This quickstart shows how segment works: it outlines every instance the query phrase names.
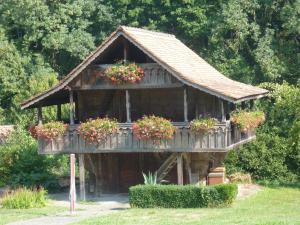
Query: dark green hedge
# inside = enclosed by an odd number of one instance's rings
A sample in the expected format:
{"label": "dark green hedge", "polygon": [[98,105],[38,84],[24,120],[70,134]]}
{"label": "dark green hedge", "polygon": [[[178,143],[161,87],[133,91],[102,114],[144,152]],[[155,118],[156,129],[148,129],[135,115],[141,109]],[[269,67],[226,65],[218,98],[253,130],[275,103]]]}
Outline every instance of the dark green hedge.
{"label": "dark green hedge", "polygon": [[145,208],[153,208],[157,207],[164,208],[190,208],[213,207],[223,205],[227,205],[232,203],[236,197],[237,193],[237,184],[220,184],[220,185],[201,187],[189,185],[182,186],[176,185],[140,185],[134,186],[129,189],[129,202],[132,207]]}

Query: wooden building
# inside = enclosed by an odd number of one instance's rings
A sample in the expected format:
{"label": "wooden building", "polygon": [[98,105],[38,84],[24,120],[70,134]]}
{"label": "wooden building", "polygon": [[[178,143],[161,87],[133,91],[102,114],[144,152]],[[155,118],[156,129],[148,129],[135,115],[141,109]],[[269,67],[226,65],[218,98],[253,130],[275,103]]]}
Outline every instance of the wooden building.
{"label": "wooden building", "polygon": [[[142,172],[158,171],[158,177],[172,183],[184,184],[189,183],[205,183],[209,172],[222,165],[222,161],[228,151],[255,138],[255,132],[243,133],[230,123],[230,113],[238,103],[250,102],[267,94],[266,90],[232,80],[224,76],[181,42],[173,35],[129,27],[121,26],[114,32],[91,54],[65,77],[59,84],[45,92],[35,96],[22,104],[22,109],[38,108],[40,123],[42,119],[42,107],[57,105],[59,121],[61,104],[70,104],[70,127],[64,136],[51,142],[39,139],[39,154],[75,153],[79,157],[81,188],[83,194],[87,183],[89,192],[126,192],[130,186],[143,182]],[[153,114],[170,119],[178,129],[172,140],[165,141],[158,145],[149,142],[135,139],[132,132],[132,123],[143,116]],[[117,119],[121,128],[118,133],[109,137],[102,145],[90,145],[81,138],[76,130],[79,123],[85,121],[89,118],[103,117],[106,116],[113,117]],[[115,85],[98,76],[98,72],[121,60],[137,63],[145,72],[144,78],[138,84],[129,84]],[[219,119],[214,132],[201,135],[197,135],[191,132],[189,122],[195,118],[208,115]],[[83,181],[86,174],[88,175],[88,182]]]}

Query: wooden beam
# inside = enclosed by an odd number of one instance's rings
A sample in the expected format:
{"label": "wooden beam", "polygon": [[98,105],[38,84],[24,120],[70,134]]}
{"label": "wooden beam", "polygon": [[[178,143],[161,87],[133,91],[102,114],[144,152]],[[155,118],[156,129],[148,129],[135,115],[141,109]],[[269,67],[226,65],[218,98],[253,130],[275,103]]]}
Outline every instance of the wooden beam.
{"label": "wooden beam", "polygon": [[183,185],[183,165],[182,154],[180,153],[178,153],[177,158],[177,175],[178,185]]}
{"label": "wooden beam", "polygon": [[126,115],[127,119],[126,122],[129,123],[131,122],[131,118],[130,105],[130,97],[129,92],[130,91],[126,90]]}
{"label": "wooden beam", "polygon": [[123,52],[124,62],[125,64],[128,60],[129,52],[129,46],[127,40],[123,40],[123,45],[124,47]]}
{"label": "wooden beam", "polygon": [[57,120],[60,121],[61,121],[62,117],[61,119],[61,104],[58,104],[57,107]]}
{"label": "wooden beam", "polygon": [[80,177],[79,175],[80,181],[80,199],[83,201],[87,200],[86,199],[85,181],[85,171],[84,158],[84,154],[79,154],[79,173]]}
{"label": "wooden beam", "polygon": [[184,157],[186,164],[185,162],[185,167],[187,171],[189,180],[189,184],[193,183],[192,182],[191,166],[191,159],[190,154],[192,153],[184,153],[183,157]]}
{"label": "wooden beam", "polygon": [[187,89],[188,88],[184,87],[184,122],[188,122],[188,110],[187,95]]}
{"label": "wooden beam", "polygon": [[76,194],[75,177],[75,163],[76,157],[75,159],[75,154],[70,154],[70,213],[73,214],[75,213]]}
{"label": "wooden beam", "polygon": [[38,124],[41,125],[42,123],[43,118],[42,113],[42,108],[40,105],[38,108],[38,117],[37,115],[38,119]]}
{"label": "wooden beam", "polygon": [[74,125],[74,101],[73,92],[71,89],[69,92],[70,109],[69,107],[70,111],[70,125]]}
{"label": "wooden beam", "polygon": [[224,107],[224,103],[222,99],[219,99],[220,103],[221,117],[221,121],[224,122],[226,121],[226,117]]}

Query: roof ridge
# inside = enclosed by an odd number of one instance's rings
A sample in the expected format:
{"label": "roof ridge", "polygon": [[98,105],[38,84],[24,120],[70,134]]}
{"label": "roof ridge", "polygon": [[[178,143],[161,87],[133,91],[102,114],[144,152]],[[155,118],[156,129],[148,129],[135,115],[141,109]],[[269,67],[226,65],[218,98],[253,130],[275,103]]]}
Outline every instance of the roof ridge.
{"label": "roof ridge", "polygon": [[155,31],[150,30],[146,29],[138,28],[136,27],[124,26],[123,25],[119,27],[119,29],[124,31],[128,31],[131,32],[129,31],[139,32],[143,34],[151,35],[156,36],[161,36],[171,38],[176,38],[175,35],[167,33]]}

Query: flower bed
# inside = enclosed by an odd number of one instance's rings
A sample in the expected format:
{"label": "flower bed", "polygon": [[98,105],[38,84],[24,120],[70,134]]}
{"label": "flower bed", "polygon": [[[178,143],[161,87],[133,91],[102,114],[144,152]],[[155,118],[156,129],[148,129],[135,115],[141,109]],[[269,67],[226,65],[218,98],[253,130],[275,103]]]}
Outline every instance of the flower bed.
{"label": "flower bed", "polygon": [[93,120],[91,119],[84,123],[81,123],[78,129],[78,131],[81,137],[86,141],[91,144],[98,144],[104,141],[105,141],[108,136],[108,135],[115,134],[118,130],[118,125],[116,120],[107,118],[98,118]]}
{"label": "flower bed", "polygon": [[176,129],[169,120],[159,117],[153,115],[151,116],[145,116],[141,119],[137,120],[133,125],[133,133],[137,139],[142,140],[151,140],[155,142],[153,143],[158,143],[162,140],[165,140],[172,139]]}
{"label": "flower bed", "polygon": [[110,67],[105,70],[103,76],[108,79],[108,80],[114,84],[115,84],[138,83],[144,76],[144,72],[142,68],[137,65],[133,63],[129,64],[117,64]]}
{"label": "flower bed", "polygon": [[52,140],[64,134],[68,126],[68,125],[58,121],[52,121],[54,122],[49,122],[44,124],[30,127],[29,131],[34,138],[41,138],[47,140]]}
{"label": "flower bed", "polygon": [[194,119],[190,124],[191,131],[195,133],[199,133],[201,134],[206,133],[212,130],[214,130],[213,129],[217,122],[218,121],[214,118],[205,117],[205,118]]}
{"label": "flower bed", "polygon": [[254,130],[256,128],[265,121],[265,116],[263,112],[261,111],[252,111],[238,110],[240,111],[235,111],[231,113],[231,121],[232,123],[237,125],[243,132],[246,132],[250,130]]}

